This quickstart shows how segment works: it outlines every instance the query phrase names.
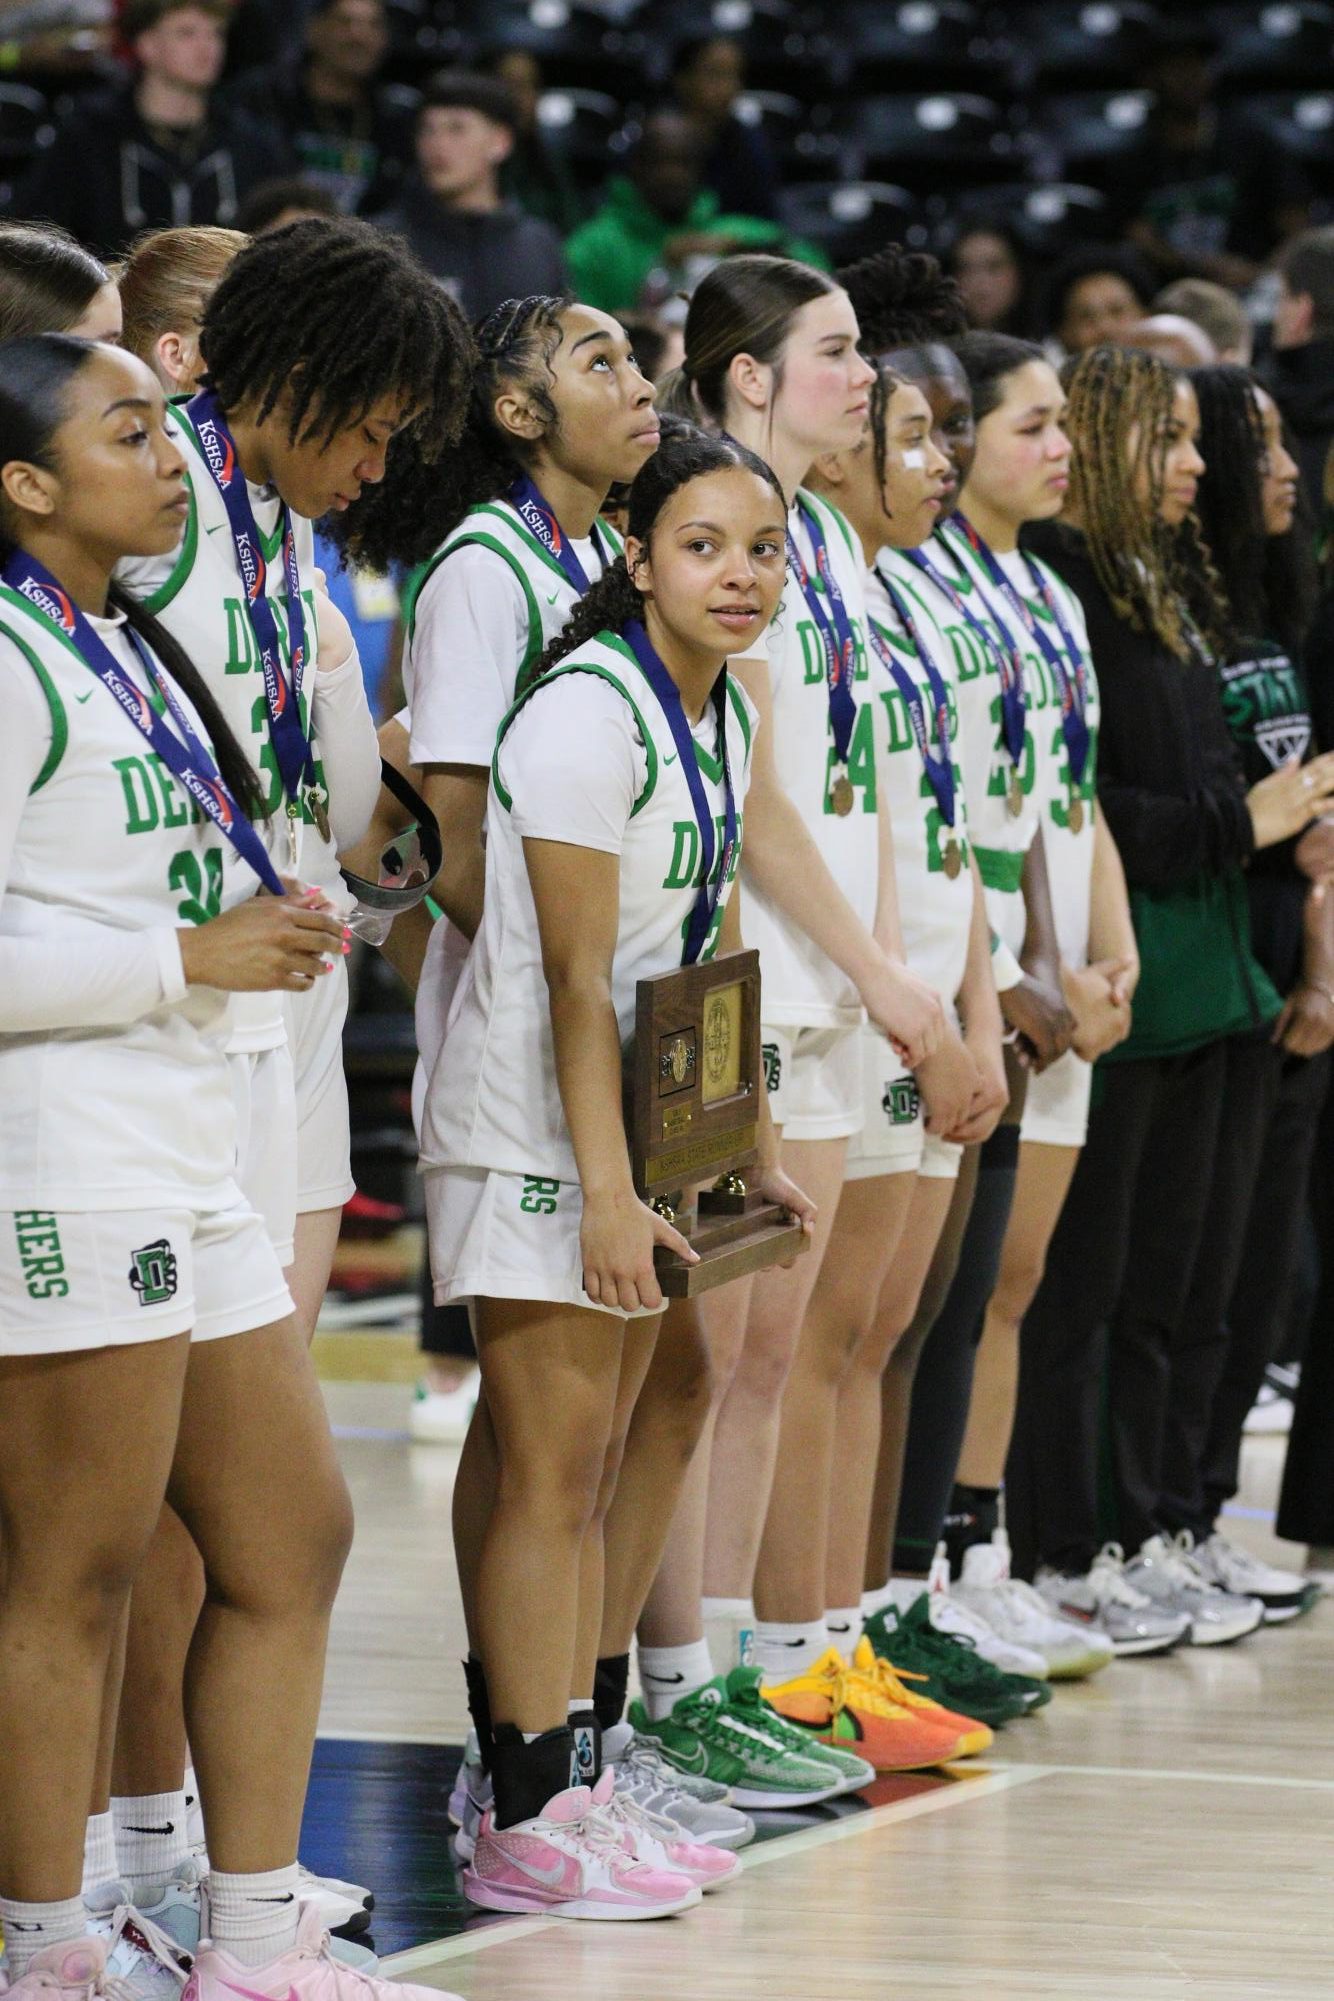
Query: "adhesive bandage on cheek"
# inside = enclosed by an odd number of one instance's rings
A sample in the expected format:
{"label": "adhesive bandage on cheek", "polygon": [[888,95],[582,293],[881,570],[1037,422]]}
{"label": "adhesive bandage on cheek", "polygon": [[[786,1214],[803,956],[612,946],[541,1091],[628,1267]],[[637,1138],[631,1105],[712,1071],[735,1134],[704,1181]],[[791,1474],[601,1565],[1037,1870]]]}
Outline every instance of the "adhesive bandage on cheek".
{"label": "adhesive bandage on cheek", "polygon": [[916,471],[924,469],[926,464],[926,454],[919,448],[912,448],[904,451],[901,456],[901,464],[903,469]]}

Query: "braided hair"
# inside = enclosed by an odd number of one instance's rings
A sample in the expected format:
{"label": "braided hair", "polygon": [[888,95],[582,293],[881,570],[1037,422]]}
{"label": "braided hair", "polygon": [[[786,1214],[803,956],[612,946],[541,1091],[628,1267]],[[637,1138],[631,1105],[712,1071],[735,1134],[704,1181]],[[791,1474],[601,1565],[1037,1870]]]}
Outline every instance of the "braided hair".
{"label": "braided hair", "polygon": [[1254,374],[1236,365],[1216,365],[1191,371],[1201,415],[1201,452],[1206,464],[1199,491],[1198,512],[1203,533],[1224,583],[1233,640],[1279,640],[1292,657],[1298,657],[1313,612],[1316,584],[1311,517],[1299,484],[1297,516],[1287,533],[1273,537],[1266,532],[1263,501],[1265,434]]}
{"label": "braided hair", "polygon": [[839,270],[837,279],[847,292],[858,318],[863,352],[875,357],[898,348],[952,340],[966,332],[968,324],[957,281],[945,273],[938,259],[927,253],[907,250],[897,243]]}
{"label": "braided hair", "polygon": [[[1118,615],[1184,661],[1192,656],[1192,624],[1215,646],[1220,644],[1221,590],[1194,518],[1172,532],[1160,518],[1163,464],[1162,435],[1169,421],[1181,373],[1145,351],[1101,345],[1086,351],[1061,374],[1068,398],[1063,424],[1073,443],[1068,509],[1082,528],[1096,574]],[[1141,469],[1147,474],[1148,505],[1135,494]]]}
{"label": "braided hair", "polygon": [[352,218],[301,220],[256,239],[238,254],[207,304],[200,340],[210,384],[228,412],[247,404],[261,423],[288,396],[290,441],[331,437],[358,421],[380,396],[399,394],[415,414],[390,445],[385,478],[330,524],[331,537],[343,551],[376,567],[423,559],[435,544],[423,538],[423,515],[437,479],[440,457],[457,437],[465,415],[474,354],[471,336],[459,310],[399,239]]}
{"label": "braided hair", "polygon": [[[657,519],[672,496],[693,480],[735,467],[750,471],[772,489],[784,515],[787,507],[777,477],[762,459],[733,440],[706,433],[688,420],[668,415],[663,417],[661,442],[629,486],[626,534],[647,546]],[[627,622],[643,616],[644,602],[622,554],[578,601],[560,634],[547,646],[527,686],[604,630],[619,631]]]}
{"label": "braided hair", "polygon": [[435,470],[433,490],[428,503],[431,549],[437,547],[475,505],[504,496],[524,469],[519,441],[501,429],[495,417],[495,404],[502,391],[521,389],[543,423],[548,438],[558,430],[559,418],[552,392],[552,365],[561,337],[560,317],[569,301],[551,294],[504,300],[474,325],[475,358],[465,418],[453,449]]}

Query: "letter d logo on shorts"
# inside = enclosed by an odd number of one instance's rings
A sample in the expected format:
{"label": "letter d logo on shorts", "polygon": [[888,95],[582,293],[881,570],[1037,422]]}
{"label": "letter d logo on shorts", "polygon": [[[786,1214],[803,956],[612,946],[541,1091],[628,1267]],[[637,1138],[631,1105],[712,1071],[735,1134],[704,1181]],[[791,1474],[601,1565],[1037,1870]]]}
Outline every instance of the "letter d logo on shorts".
{"label": "letter d logo on shorts", "polygon": [[138,1293],[140,1306],[147,1307],[163,1303],[173,1298],[177,1290],[177,1262],[168,1241],[164,1238],[133,1252],[128,1277],[131,1287]]}

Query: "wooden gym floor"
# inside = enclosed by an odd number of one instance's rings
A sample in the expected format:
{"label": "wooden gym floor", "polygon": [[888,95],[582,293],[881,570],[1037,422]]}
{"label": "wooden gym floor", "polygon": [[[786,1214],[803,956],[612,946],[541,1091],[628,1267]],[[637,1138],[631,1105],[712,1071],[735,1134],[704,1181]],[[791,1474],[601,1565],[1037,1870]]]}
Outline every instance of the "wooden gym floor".
{"label": "wooden gym floor", "polygon": [[[406,1428],[413,1345],[402,1331],[322,1333],[316,1351],[356,1505],[359,1531],[338,1607],[303,1853],[309,1865],[372,1885],[378,1901],[372,1938],[390,1973],[480,2001],[614,2001],[890,2001],[891,1997],[946,1996],[968,2001],[1180,2001],[1281,2001],[1334,1996],[1334,1603],[1231,1647],[1113,1665],[1090,1683],[1060,1689],[1050,1707],[1000,1733],[993,1755],[945,1775],[884,1781],[860,1802],[770,1819],[740,1881],[683,1918],[650,1925],[583,1925],[543,1919],[470,1919],[459,1893],[444,1809],[466,1727],[460,1660],[462,1629],[448,1535],[455,1448],[409,1445]],[[1228,1530],[1261,1553],[1300,1568],[1304,1552],[1274,1542],[1269,1525],[1284,1441],[1249,1443],[1245,1487]]]}

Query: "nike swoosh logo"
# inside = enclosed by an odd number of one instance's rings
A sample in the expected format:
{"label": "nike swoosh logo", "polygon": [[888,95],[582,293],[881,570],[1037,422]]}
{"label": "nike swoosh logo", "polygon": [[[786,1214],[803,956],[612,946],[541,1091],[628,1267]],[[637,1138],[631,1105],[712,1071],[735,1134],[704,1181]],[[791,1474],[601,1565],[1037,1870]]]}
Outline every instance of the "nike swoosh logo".
{"label": "nike swoosh logo", "polygon": [[684,1771],[702,1774],[708,1769],[708,1754],[704,1745],[697,1742],[692,1745],[688,1754],[682,1750],[674,1748],[669,1754],[671,1762]]}
{"label": "nike swoosh logo", "polygon": [[559,593],[558,591],[552,593],[547,597],[546,601],[549,606],[555,606]]}
{"label": "nike swoosh logo", "polygon": [[207,526],[205,530],[207,536],[211,536],[221,531],[223,527],[229,524],[215,524]]}
{"label": "nike swoosh logo", "polygon": [[84,705],[87,701],[91,699],[92,690],[89,690],[86,694],[76,695],[75,700],[78,705]]}
{"label": "nike swoosh logo", "polygon": [[[278,2001],[278,1997],[265,1995],[224,1980],[219,1980],[218,1984],[236,1995],[244,1997],[244,2001]],[[299,2001],[295,1988],[289,1984],[289,1990],[285,2001]]]}
{"label": "nike swoosh logo", "polygon": [[272,1897],[251,1897],[247,1900],[254,1904],[273,1905],[287,1905],[295,1901],[294,1893],[288,1893],[282,1896]]}
{"label": "nike swoosh logo", "polygon": [[147,1827],[127,1825],[125,1831],[136,1834],[158,1836],[169,1836],[175,1832],[175,1823],[167,1823],[164,1827]]}
{"label": "nike swoosh logo", "polygon": [[[576,1889],[582,1885],[582,1872],[574,1858],[560,1855],[554,1865],[543,1865],[513,1854],[506,1850],[506,1857],[510,1864],[531,1880],[551,1887],[564,1886]],[[574,1870],[574,1880],[570,1878]]]}
{"label": "nike swoosh logo", "polygon": [[683,1673],[677,1673],[665,1676],[644,1672],[641,1679],[655,1682],[664,1685],[680,1685],[684,1683],[685,1677]]}
{"label": "nike swoosh logo", "polygon": [[668,766],[677,762],[678,754],[674,752],[671,756],[664,755],[663,760],[664,766]]}

